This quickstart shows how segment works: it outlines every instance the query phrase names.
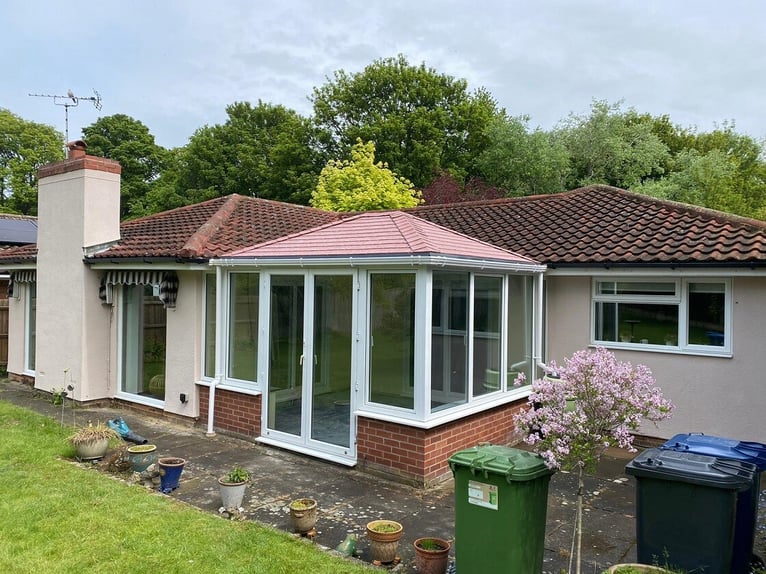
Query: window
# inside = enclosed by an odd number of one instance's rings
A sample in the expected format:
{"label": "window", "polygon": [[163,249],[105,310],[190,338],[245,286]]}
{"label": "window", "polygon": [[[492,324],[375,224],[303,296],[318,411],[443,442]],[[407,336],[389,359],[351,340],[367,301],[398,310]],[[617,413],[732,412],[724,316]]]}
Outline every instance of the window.
{"label": "window", "polygon": [[36,282],[27,283],[26,320],[26,360],[25,364],[28,371],[34,371],[36,363]]}
{"label": "window", "polygon": [[508,282],[509,286],[507,300],[508,309],[507,322],[507,381],[508,389],[512,389],[514,381],[520,373],[524,373],[526,377],[524,385],[531,385],[533,377],[532,369],[533,307],[534,278],[530,276],[510,276]]}
{"label": "window", "polygon": [[615,343],[619,345],[645,345],[714,353],[730,351],[730,333],[728,305],[730,285],[726,280],[695,280],[680,279],[667,281],[649,280],[644,281],[596,280],[594,284],[593,306],[594,338],[595,343]]}
{"label": "window", "polygon": [[204,376],[211,378],[215,376],[215,360],[216,338],[216,276],[208,273],[205,278],[205,331],[204,338]]}
{"label": "window", "polygon": [[259,314],[259,275],[255,273],[232,273],[230,277],[229,358],[228,376],[235,379],[255,382],[257,377],[258,324]]}
{"label": "window", "polygon": [[414,409],[414,383],[415,273],[374,273],[370,275],[371,290],[369,316],[370,325],[369,402],[410,409]]}
{"label": "window", "polygon": [[431,409],[435,410],[468,402],[468,388],[466,384],[468,369],[468,342],[467,338],[468,312],[467,301],[470,277],[469,273],[434,272],[432,288],[431,381]]}
{"label": "window", "polygon": [[166,311],[160,298],[160,284],[123,285],[122,332],[122,351],[121,392],[149,399],[164,401],[165,395],[166,323]]}

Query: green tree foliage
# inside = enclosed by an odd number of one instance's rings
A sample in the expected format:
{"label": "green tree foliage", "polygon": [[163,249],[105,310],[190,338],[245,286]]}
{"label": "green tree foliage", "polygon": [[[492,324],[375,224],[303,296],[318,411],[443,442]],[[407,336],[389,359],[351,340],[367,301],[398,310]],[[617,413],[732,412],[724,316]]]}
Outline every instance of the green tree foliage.
{"label": "green tree foliage", "polygon": [[63,145],[63,135],[50,126],[25,120],[6,109],[0,108],[0,209],[4,212],[32,215],[37,215],[37,171],[41,166],[64,158]]}
{"label": "green tree foliage", "polygon": [[245,102],[234,103],[226,108],[228,119],[223,125],[206,126],[197,130],[176,162],[180,193],[203,199],[237,193],[244,195],[304,204],[308,202],[325,158],[317,152],[315,132],[309,120],[280,105],[273,105],[259,101],[255,107]]}
{"label": "green tree foliage", "polygon": [[484,130],[497,112],[496,103],[487,91],[480,90],[472,94],[468,92],[466,81],[441,74],[423,64],[416,66],[410,65],[404,56],[376,60],[360,73],[350,74],[342,70],[335,72],[333,79],[321,87],[314,89],[312,98],[315,123],[325,134],[324,144],[329,157],[344,157],[358,139],[374,142],[379,158],[390,166],[392,170],[413,182],[416,187],[424,187],[436,177],[440,170],[447,170],[463,178],[470,173],[475,159],[488,143]]}
{"label": "green tree foliage", "polygon": [[603,101],[593,101],[590,115],[585,116],[571,115],[558,128],[558,134],[569,153],[571,169],[567,187],[574,187],[596,183],[606,184],[624,188],[631,188],[644,180],[659,177],[670,158],[668,147],[653,131],[649,123],[638,121],[638,114],[633,110],[621,112],[621,103],[609,104]]}
{"label": "green tree foliage", "polygon": [[88,154],[116,160],[121,164],[121,219],[134,218],[148,213],[146,199],[163,170],[167,151],[155,143],[154,137],[143,123],[123,113],[99,118],[96,122],[82,129],[85,141],[88,146]]}
{"label": "green tree foliage", "polygon": [[492,121],[487,131],[488,146],[479,156],[476,163],[479,173],[485,181],[495,186],[505,189],[510,197],[564,191],[569,167],[569,156],[564,146],[554,133],[543,131],[539,129],[532,131],[528,129],[528,117],[507,117],[499,115]]}
{"label": "green tree foliage", "polygon": [[332,211],[359,211],[413,207],[420,202],[420,193],[414,189],[411,182],[395,174],[382,162],[375,163],[375,145],[371,142],[364,143],[360,140],[350,150],[351,159],[342,161],[330,160],[322,170],[316,190],[312,193],[311,206]]}

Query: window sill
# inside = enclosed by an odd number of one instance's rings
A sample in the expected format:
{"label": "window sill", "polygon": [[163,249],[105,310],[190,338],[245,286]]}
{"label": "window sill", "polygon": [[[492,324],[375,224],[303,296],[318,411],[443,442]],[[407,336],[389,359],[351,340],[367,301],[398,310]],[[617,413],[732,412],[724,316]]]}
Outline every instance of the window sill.
{"label": "window sill", "polygon": [[697,347],[682,347],[666,345],[658,345],[635,343],[621,343],[600,341],[589,344],[592,347],[600,346],[612,350],[616,350],[647,352],[663,354],[685,355],[690,356],[699,356],[721,358],[733,358],[733,353],[727,349],[716,350]]}

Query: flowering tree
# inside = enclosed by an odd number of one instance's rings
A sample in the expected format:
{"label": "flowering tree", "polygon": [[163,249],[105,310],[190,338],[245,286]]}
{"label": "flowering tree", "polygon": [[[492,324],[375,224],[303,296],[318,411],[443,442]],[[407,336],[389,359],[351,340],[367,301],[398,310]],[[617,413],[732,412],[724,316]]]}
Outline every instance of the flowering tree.
{"label": "flowering tree", "polygon": [[617,361],[614,354],[602,347],[576,352],[560,366],[551,361],[547,377],[533,382],[527,409],[515,417],[516,428],[525,435],[525,439],[543,458],[549,467],[567,470],[578,469],[577,518],[575,530],[577,537],[577,573],[580,573],[583,479],[583,471],[590,472],[594,470],[602,454],[608,447],[619,447],[634,452],[633,436],[643,420],[658,421],[669,418],[673,408],[670,402],[664,398],[648,367]]}

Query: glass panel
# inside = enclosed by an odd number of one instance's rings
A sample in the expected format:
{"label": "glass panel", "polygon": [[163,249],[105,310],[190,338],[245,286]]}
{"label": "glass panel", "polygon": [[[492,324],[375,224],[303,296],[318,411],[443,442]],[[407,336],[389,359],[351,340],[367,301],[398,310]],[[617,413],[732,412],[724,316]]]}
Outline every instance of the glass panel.
{"label": "glass panel", "polygon": [[674,296],[676,293],[676,286],[675,282],[600,282],[598,284],[598,294],[625,295],[640,295],[644,296],[649,295]]}
{"label": "glass panel", "polygon": [[370,299],[370,393],[369,400],[373,402],[410,409],[414,408],[413,386],[414,382],[414,322],[415,300],[415,274],[371,274],[370,279],[371,290]]}
{"label": "glass panel", "polygon": [[490,372],[500,373],[501,311],[502,278],[498,277],[485,277],[477,276],[474,281],[473,334],[473,396],[479,396],[500,389],[498,376],[495,383],[489,376]]}
{"label": "glass panel", "polygon": [[303,332],[304,310],[304,278],[300,276],[271,276],[271,314],[270,318],[268,408],[269,409],[267,423],[268,428],[299,436],[301,432],[302,391]]}
{"label": "glass panel", "polygon": [[432,334],[431,367],[431,410],[436,411],[452,405],[462,404],[468,401],[466,378],[467,380],[468,350],[466,326],[468,322],[468,310],[466,298],[469,287],[469,273],[452,273],[434,272],[432,291]]}
{"label": "glass panel", "polygon": [[678,305],[662,304],[628,303],[607,303],[597,302],[595,310],[596,332],[596,339],[603,341],[614,341],[662,345],[674,337],[677,342],[678,328]]}
{"label": "glass panel", "polygon": [[230,276],[230,290],[229,351],[229,377],[253,382],[257,381],[257,363],[259,300],[259,273],[235,273]]}
{"label": "glass panel", "polygon": [[121,391],[162,400],[165,400],[166,312],[158,298],[159,286],[149,285],[131,285],[123,287],[123,362]]}
{"label": "glass panel", "polygon": [[27,306],[28,304],[27,315],[27,363],[26,368],[31,371],[35,371],[36,359],[36,283],[28,283],[27,289],[28,297]]}
{"label": "glass panel", "polygon": [[[533,323],[532,319],[533,301],[533,276],[509,276],[508,291],[507,359],[508,363],[506,384],[508,389],[512,389],[514,381],[520,373],[524,373],[527,378],[522,385],[530,385],[533,379],[532,366],[532,355],[531,351]],[[488,372],[488,382],[493,381]],[[499,385],[503,381],[498,381]]]}
{"label": "glass panel", "polygon": [[215,337],[216,315],[216,279],[214,275],[207,274],[205,281],[205,317],[204,362],[204,375],[211,378],[215,376]]}
{"label": "glass panel", "polygon": [[351,275],[337,276],[315,276],[314,286],[313,365],[312,409],[311,439],[346,447],[350,447],[350,414],[351,358],[353,284]]}
{"label": "glass panel", "polygon": [[697,345],[724,346],[725,338],[725,285],[721,283],[690,283],[688,289],[688,343]]}

